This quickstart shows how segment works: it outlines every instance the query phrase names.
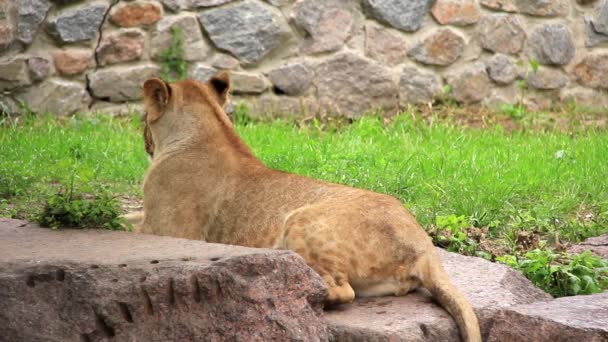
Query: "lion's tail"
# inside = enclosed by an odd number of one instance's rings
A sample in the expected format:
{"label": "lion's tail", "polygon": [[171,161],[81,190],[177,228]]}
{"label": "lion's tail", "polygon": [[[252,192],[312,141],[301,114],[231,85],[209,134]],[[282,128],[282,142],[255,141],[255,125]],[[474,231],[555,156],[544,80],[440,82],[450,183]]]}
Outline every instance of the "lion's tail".
{"label": "lion's tail", "polygon": [[420,281],[422,286],[428,289],[441,306],[449,312],[456,322],[460,332],[463,341],[468,342],[481,342],[481,336],[479,324],[477,317],[470,304],[464,296],[450,282],[436,252],[434,251],[424,256],[417,266],[419,271],[415,274]]}

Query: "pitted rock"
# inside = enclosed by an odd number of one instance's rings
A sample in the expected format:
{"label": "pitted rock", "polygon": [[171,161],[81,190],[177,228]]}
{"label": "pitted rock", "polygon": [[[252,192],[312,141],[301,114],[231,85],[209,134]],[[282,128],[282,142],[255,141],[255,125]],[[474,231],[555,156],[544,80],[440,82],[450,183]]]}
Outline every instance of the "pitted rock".
{"label": "pitted rock", "polygon": [[70,7],[58,13],[55,17],[48,20],[47,31],[61,43],[72,43],[82,41],[90,40],[97,37],[99,27],[109,6],[107,2],[93,2],[83,4],[76,7]]}
{"label": "pitted rock", "polygon": [[574,68],[574,75],[576,76],[579,83],[584,86],[594,88],[608,89],[608,54],[604,53],[600,53],[596,54],[591,54],[584,57],[582,61],[577,64]]}
{"label": "pitted rock", "polygon": [[264,76],[260,74],[256,73],[246,72],[231,72],[231,76],[232,88],[233,93],[237,95],[246,94],[259,94],[264,92],[268,87],[268,82]]}
{"label": "pitted rock", "polygon": [[27,92],[20,96],[21,100],[27,103],[32,110],[38,113],[49,113],[58,116],[69,116],[77,112],[86,110],[91,102],[91,98],[86,90],[85,85],[79,82],[50,78],[35,86],[28,88]]}
{"label": "pitted rock", "polygon": [[393,27],[408,32],[414,32],[419,30],[433,2],[432,0],[414,0],[410,1],[394,0],[363,0],[363,7],[369,16]]}
{"label": "pitted rock", "polygon": [[123,29],[103,36],[96,51],[97,59],[100,65],[105,65],[136,60],[140,59],[144,51],[145,41],[145,33],[139,29]]}
{"label": "pitted rock", "polygon": [[432,103],[435,98],[442,92],[441,80],[437,75],[431,72],[426,72],[412,66],[407,66],[403,68],[400,78],[399,89],[401,106],[405,106],[408,104],[423,104]]}
{"label": "pitted rock", "polygon": [[288,37],[289,31],[286,23],[282,17],[278,17],[266,8],[255,2],[248,0],[236,4],[207,10],[199,12],[199,19],[201,23],[216,47],[228,51],[246,64],[253,64],[258,62],[280,45]]}
{"label": "pitted rock", "polygon": [[439,29],[426,38],[422,41],[416,44],[413,48],[408,51],[408,56],[417,61],[424,64],[446,66],[454,63],[463,53],[465,45],[465,41],[460,35],[449,29]]}
{"label": "pitted rock", "polygon": [[400,32],[375,23],[368,23],[365,27],[365,52],[367,56],[378,61],[392,65],[396,65],[404,62],[407,58],[407,46],[406,37]]}
{"label": "pitted rock", "polygon": [[160,71],[160,67],[152,63],[146,63],[132,66],[113,66],[97,70],[88,75],[89,86],[93,97],[112,102],[121,102],[137,100],[141,99],[142,87],[143,83],[149,78],[157,76]]}
{"label": "pitted rock", "polygon": [[545,17],[551,17],[566,16],[570,9],[569,0],[553,0],[549,1],[545,0],[515,0],[516,5],[520,13],[536,16]]}
{"label": "pitted rock", "polygon": [[496,53],[486,62],[486,66],[489,77],[498,84],[505,85],[509,84],[515,80],[520,74],[520,70],[516,65],[511,58],[504,54]]}
{"label": "pitted rock", "polygon": [[203,37],[197,17],[195,14],[185,12],[177,15],[165,17],[158,22],[152,32],[150,40],[150,54],[154,60],[159,60],[163,52],[171,47],[174,33],[177,29],[181,32],[182,44],[184,51],[184,59],[187,61],[197,61],[205,59],[210,50],[209,46]]}
{"label": "pitted rock", "polygon": [[544,67],[540,67],[536,72],[531,72],[528,76],[528,84],[534,88],[542,90],[552,90],[562,88],[568,84],[569,80],[568,76],[564,74],[561,70],[557,69]]}
{"label": "pitted rock", "polygon": [[443,25],[465,26],[474,24],[478,22],[480,17],[480,12],[475,0],[437,0],[433,6],[431,12],[437,22]]}
{"label": "pitted rock", "polygon": [[485,65],[479,61],[470,65],[465,66],[455,70],[450,71],[446,76],[447,82],[451,87],[453,99],[459,102],[467,104],[480,102],[482,100],[488,95],[492,87],[491,82],[487,74]]}
{"label": "pitted rock", "polygon": [[496,14],[482,17],[478,25],[478,32],[481,46],[485,49],[495,52],[506,54],[516,54],[522,50],[526,39],[526,34],[519,19],[513,16],[506,14]]}
{"label": "pitted rock", "polygon": [[222,5],[231,2],[235,0],[161,0],[162,3],[173,12],[177,12],[185,10],[191,10]]}
{"label": "pitted rock", "polygon": [[80,74],[90,68],[94,67],[95,63],[93,52],[87,49],[73,48],[69,49],[56,51],[52,54],[57,72],[66,76],[70,76]]}
{"label": "pitted rock", "polygon": [[143,25],[150,25],[155,23],[160,20],[163,14],[161,5],[156,2],[151,2],[136,1],[128,3],[120,3],[114,7],[110,16],[109,20],[113,23],[120,27],[133,27]]}
{"label": "pitted rock", "polygon": [[29,75],[29,69],[27,63],[27,58],[24,56],[17,56],[5,61],[0,61],[0,91],[14,89],[32,84]]}
{"label": "pitted rock", "polygon": [[315,73],[303,63],[291,63],[272,70],[268,74],[269,79],[276,89],[285,94],[290,95],[302,95],[310,86]]}
{"label": "pitted rock", "polygon": [[[569,248],[568,252],[573,253],[582,253],[587,250],[596,255],[600,257],[608,260],[608,233],[603,235],[589,238],[582,242]],[[605,106],[608,101],[605,96],[597,94],[595,91],[597,97],[596,102],[595,107]],[[602,101],[601,105],[597,101]]]}
{"label": "pitted rock", "polygon": [[28,65],[30,76],[33,81],[40,81],[48,77],[54,73],[53,63],[51,59],[44,56],[32,56],[28,58]]}
{"label": "pitted rock", "polygon": [[203,63],[197,63],[189,67],[188,77],[200,82],[206,82],[218,72],[217,70]]}
{"label": "pitted rock", "polygon": [[23,43],[27,45],[31,44],[34,37],[38,31],[40,25],[44,20],[52,5],[48,0],[18,0],[19,6],[18,13],[19,13],[17,26],[18,32],[18,39]]}
{"label": "pitted rock", "polygon": [[572,35],[567,25],[559,23],[552,23],[540,26],[534,29],[529,38],[528,43],[527,54],[542,64],[553,65],[563,65],[567,64],[574,58],[575,52],[575,47]]}

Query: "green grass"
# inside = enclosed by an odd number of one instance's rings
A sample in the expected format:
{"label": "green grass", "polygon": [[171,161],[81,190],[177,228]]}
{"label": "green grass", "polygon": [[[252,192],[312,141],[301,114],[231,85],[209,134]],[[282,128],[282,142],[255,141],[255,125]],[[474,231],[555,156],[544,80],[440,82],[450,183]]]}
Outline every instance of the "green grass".
{"label": "green grass", "polygon": [[[580,260],[559,254],[566,242],[574,243],[608,231],[608,131],[575,125],[570,129],[537,128],[523,123],[522,129],[508,130],[499,125],[480,129],[433,120],[433,125],[406,112],[387,123],[379,117],[366,117],[349,124],[314,121],[303,125],[284,120],[260,122],[238,116],[236,128],[258,157],[270,167],[312,177],[395,195],[410,209],[438,245],[453,251],[499,260],[521,270],[531,279],[554,294],[589,293],[608,286],[606,265],[590,256]],[[105,116],[58,119],[26,116],[17,121],[6,119],[0,125],[0,216],[45,220],[52,226],[74,225],[81,220],[84,226],[117,227],[114,198],[141,199],[140,184],[148,164],[143,145],[139,118],[113,119]],[[604,265],[595,270],[587,265]]]}

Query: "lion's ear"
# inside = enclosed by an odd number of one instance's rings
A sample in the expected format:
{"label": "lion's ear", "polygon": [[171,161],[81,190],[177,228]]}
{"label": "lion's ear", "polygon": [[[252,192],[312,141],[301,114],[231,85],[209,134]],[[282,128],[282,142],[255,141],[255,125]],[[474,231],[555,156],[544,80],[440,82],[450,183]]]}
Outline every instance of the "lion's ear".
{"label": "lion's ear", "polygon": [[145,81],[143,88],[144,103],[147,111],[148,120],[153,123],[161,117],[169,101],[171,94],[171,88],[167,83],[158,78],[152,78]]}
{"label": "lion's ear", "polygon": [[228,73],[224,71],[222,71],[210,79],[209,82],[212,88],[217,94],[219,100],[219,104],[223,107],[226,103],[228,98],[228,94],[230,89],[230,77]]}

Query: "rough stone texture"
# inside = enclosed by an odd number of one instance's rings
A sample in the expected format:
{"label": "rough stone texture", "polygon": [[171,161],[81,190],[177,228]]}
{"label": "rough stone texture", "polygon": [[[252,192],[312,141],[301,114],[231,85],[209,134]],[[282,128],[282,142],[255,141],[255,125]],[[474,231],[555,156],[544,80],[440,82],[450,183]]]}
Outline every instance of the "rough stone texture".
{"label": "rough stone texture", "polygon": [[77,82],[65,80],[50,78],[39,84],[28,89],[29,90],[20,97],[21,100],[26,102],[33,111],[39,113],[49,113],[59,116],[68,116],[80,111],[88,109],[91,99],[85,88],[84,84]]}
{"label": "rough stone texture", "polygon": [[259,94],[265,91],[268,87],[268,83],[264,76],[260,74],[247,72],[232,72],[230,76],[231,76],[231,80],[232,92],[237,95],[242,94]]}
{"label": "rough stone texture", "polygon": [[[592,109],[600,109],[608,107],[608,99],[603,92],[599,91],[599,90],[580,87],[573,87],[575,88],[562,89],[560,96],[560,101],[563,103],[568,103],[573,101],[575,103],[579,106],[586,107]],[[608,255],[605,257],[608,258]]]}
{"label": "rough stone texture", "polygon": [[437,22],[443,25],[447,25],[464,26],[474,24],[478,22],[480,17],[480,12],[475,0],[437,0],[433,6],[431,13]]}
{"label": "rough stone texture", "polygon": [[348,9],[338,1],[314,0],[300,0],[295,4],[292,15],[294,23],[299,27],[305,31],[310,38],[305,40],[301,48],[303,52],[312,54],[316,53],[329,52],[337,50],[344,46],[345,41],[350,37],[353,29],[354,18]]}
{"label": "rough stone texture", "polygon": [[608,70],[608,53],[602,53],[600,54],[593,54],[585,56],[585,58],[574,67],[574,75],[576,76],[579,83],[587,87],[596,88],[608,89],[608,73],[605,71]]}
{"label": "rough stone texture", "polygon": [[40,81],[52,75],[54,71],[53,63],[49,58],[41,56],[32,56],[27,60],[28,65],[30,78],[34,81]]}
{"label": "rough stone texture", "polygon": [[56,231],[34,227],[23,222],[0,219],[0,268],[4,270],[0,275],[0,334],[8,341],[98,341],[102,340],[133,341],[137,340],[150,341],[325,341],[330,339],[323,321],[319,317],[326,294],[321,278],[303,262],[302,258],[291,252],[254,249],[124,232],[67,230]]}
{"label": "rough stone texture", "polygon": [[486,62],[486,66],[489,77],[494,81],[499,84],[504,85],[510,84],[512,82],[520,75],[520,71],[511,58],[503,54],[496,53]]}
{"label": "rough stone texture", "polygon": [[608,291],[600,294],[559,298],[549,303],[535,303],[502,309],[494,318],[494,322],[489,335],[488,342],[511,341],[579,341],[599,342],[608,340]]}
{"label": "rough stone texture", "polygon": [[40,25],[45,18],[52,5],[48,0],[19,0],[19,12],[17,28],[18,28],[18,39],[23,43],[29,45],[32,41],[37,32]]}
{"label": "rough stone texture", "polygon": [[[402,297],[393,298],[359,299],[352,305],[339,307],[333,311],[326,311],[325,318],[336,342],[383,341],[460,341],[457,327],[449,314],[432,301],[425,290],[420,290]],[[493,317],[500,308],[518,304],[525,304],[549,300],[550,296],[535,287],[519,273],[505,266],[489,262],[479,258],[467,257],[439,250],[442,261],[451,281],[470,301],[479,318],[483,337],[487,336],[492,326]]]}
{"label": "rough stone texture", "polygon": [[575,47],[572,35],[570,31],[566,25],[557,23],[546,24],[536,28],[530,35],[528,42],[528,55],[535,59],[541,64],[556,65],[564,65],[569,63],[573,58],[575,54]]}
{"label": "rough stone texture", "polygon": [[391,65],[399,64],[407,59],[407,44],[406,37],[399,32],[374,23],[368,23],[365,27],[365,52],[366,56],[381,62]]}
{"label": "rough stone texture", "polygon": [[487,74],[486,69],[484,64],[480,62],[475,63],[452,71],[446,75],[447,83],[451,86],[452,96],[456,101],[467,104],[479,102],[482,100],[488,95],[491,88],[491,82]]}
{"label": "rough stone texture", "polygon": [[124,29],[103,36],[96,51],[97,60],[100,65],[112,64],[140,59],[144,51],[145,40],[145,36],[144,32],[138,29]]}
{"label": "rough stone texture", "polygon": [[18,56],[6,61],[0,61],[0,91],[23,87],[32,83],[29,77],[29,70],[26,57]]}
{"label": "rough stone texture", "polygon": [[563,16],[567,14],[569,10],[569,5],[568,0],[481,0],[480,3],[484,6],[493,9],[508,12],[517,12],[530,15],[544,17],[550,17]]}
{"label": "rough stone texture", "polygon": [[279,7],[284,6],[295,1],[296,0],[264,0],[268,3],[276,7]]}
{"label": "rough stone texture", "polygon": [[62,43],[69,43],[90,40],[97,36],[99,27],[110,4],[103,2],[94,2],[92,3],[86,3],[76,7],[71,7],[62,11],[55,17],[49,20],[47,29],[49,33]]}
{"label": "rough stone texture", "polygon": [[184,51],[184,59],[188,61],[194,61],[203,60],[209,52],[210,48],[203,36],[196,15],[191,13],[183,13],[178,15],[165,17],[157,23],[155,30],[152,32],[150,42],[150,52],[153,59],[157,60],[161,57],[162,52],[171,47],[173,36],[173,32],[177,27],[181,32]]}
{"label": "rough stone texture", "polygon": [[245,63],[254,63],[258,62],[283,42],[288,34],[287,24],[280,18],[258,3],[247,0],[237,4],[203,11],[199,13],[199,18],[210,38],[217,47],[228,51]]}
{"label": "rough stone texture", "polygon": [[235,58],[229,55],[225,54],[218,54],[213,57],[213,58],[211,62],[212,66],[216,68],[221,70],[224,69],[229,69],[229,70],[238,68],[239,64],[239,61]]}
{"label": "rough stone texture", "polygon": [[[596,237],[589,238],[579,244],[573,246],[567,250],[571,253],[582,253],[587,250],[591,251],[592,253],[605,259],[608,259],[608,233],[600,236]],[[604,105],[606,105],[606,101],[604,101]]]}
{"label": "rough stone texture", "polygon": [[95,98],[107,100],[111,102],[119,102],[137,100],[141,99],[141,88],[144,82],[149,78],[158,76],[160,69],[156,64],[149,63],[132,66],[117,66],[104,68],[91,73],[88,76],[89,86],[92,94]]}
{"label": "rough stone texture", "polygon": [[608,36],[597,32],[594,27],[592,18],[584,17],[585,27],[585,31],[586,35],[585,40],[585,47],[594,47],[602,45],[608,45]]}
{"label": "rough stone texture", "polygon": [[317,95],[321,106],[333,113],[351,117],[358,116],[367,111],[382,108],[389,114],[397,108],[398,100],[398,88],[393,80],[392,73],[379,64],[351,53],[346,52],[337,55],[319,64],[316,70],[317,80],[316,78]]}
{"label": "rough stone texture", "polygon": [[188,76],[191,78],[200,82],[206,82],[213,76],[219,72],[215,69],[210,67],[202,63],[196,63],[189,68]]}
{"label": "rough stone texture", "polygon": [[95,64],[93,53],[91,50],[83,49],[68,49],[54,52],[52,55],[54,60],[56,70],[62,75],[69,76],[79,74],[94,66]]}
{"label": "rough stone texture", "polygon": [[428,11],[433,2],[432,0],[416,0],[412,1],[392,0],[363,0],[363,6],[368,15],[380,21],[398,29],[408,32],[413,32],[419,30]]}
{"label": "rough stone texture", "polygon": [[426,72],[412,66],[407,66],[403,68],[400,78],[399,88],[400,90],[400,105],[405,106],[408,104],[424,104],[432,102],[437,95],[441,94],[442,90],[441,81],[438,76],[431,72]]}
{"label": "rough stone texture", "polygon": [[542,90],[549,90],[558,89],[564,87],[568,84],[569,80],[567,76],[560,70],[556,69],[541,67],[535,72],[531,72],[528,76],[528,84],[534,88]]}
{"label": "rough stone texture", "polygon": [[417,43],[413,48],[408,51],[408,56],[417,61],[424,64],[444,66],[452,64],[460,57],[464,50],[465,45],[465,41],[460,35],[449,29],[439,29],[429,36],[425,38],[422,42]]}
{"label": "rough stone texture", "polygon": [[183,10],[193,10],[193,9],[209,7],[218,6],[232,1],[234,0],[160,0],[166,7],[175,12]]}
{"label": "rough stone texture", "polygon": [[15,2],[3,0],[0,4],[0,52],[10,47],[15,40],[17,35],[17,24],[15,19],[18,15],[18,10]]}
{"label": "rough stone texture", "polygon": [[117,117],[123,116],[127,116],[140,115],[145,112],[143,104],[139,103],[117,104],[101,101],[97,101],[90,109],[91,113],[108,114]]}
{"label": "rough stone texture", "polygon": [[515,17],[505,14],[483,16],[478,25],[478,32],[481,46],[485,49],[498,53],[511,54],[515,54],[521,51],[526,39],[526,34],[519,19]]}
{"label": "rough stone texture", "polygon": [[591,18],[590,23],[592,27],[593,31],[597,32],[599,34],[608,35],[608,0],[604,0],[598,4],[594,11],[595,15]]}
{"label": "rough stone texture", "polygon": [[314,98],[302,97],[279,96],[267,93],[257,97],[243,97],[235,96],[233,99],[233,103],[241,103],[246,104],[251,111],[252,114],[258,117],[269,118],[291,116],[299,118],[309,118],[320,110],[317,102]]}
{"label": "rough stone texture", "polygon": [[315,73],[303,63],[294,63],[292,64],[288,64],[272,70],[269,72],[268,77],[276,89],[285,94],[290,95],[299,95],[304,93],[310,86]]}
{"label": "rough stone texture", "polygon": [[120,3],[114,7],[110,16],[109,20],[116,25],[122,27],[131,27],[143,25],[150,25],[160,20],[163,14],[161,5],[156,2],[152,2],[134,1],[136,2],[124,3]]}

